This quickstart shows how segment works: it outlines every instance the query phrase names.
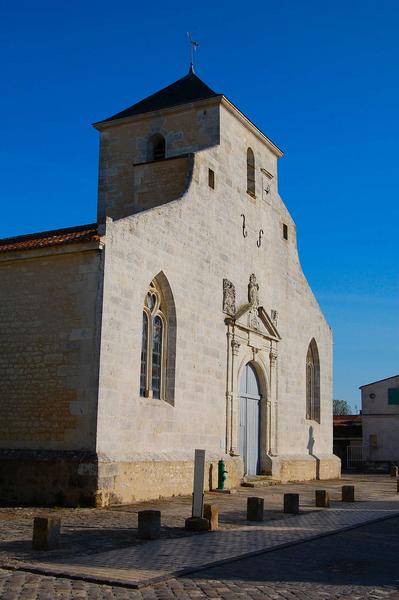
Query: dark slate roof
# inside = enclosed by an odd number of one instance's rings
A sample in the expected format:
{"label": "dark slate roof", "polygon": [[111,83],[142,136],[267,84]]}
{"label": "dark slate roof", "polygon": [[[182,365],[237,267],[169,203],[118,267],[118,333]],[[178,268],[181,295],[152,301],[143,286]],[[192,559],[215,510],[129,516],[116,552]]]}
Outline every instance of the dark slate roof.
{"label": "dark slate roof", "polygon": [[220,95],[215,92],[208,86],[190,69],[189,73],[185,76],[166,87],[107,119],[100,122],[103,123],[132,116],[144,113],[163,109],[215,97]]}
{"label": "dark slate roof", "polygon": [[0,252],[5,252],[19,250],[27,250],[60,245],[70,243],[74,243],[86,241],[97,241],[101,238],[98,233],[98,226],[96,222],[91,224],[78,226],[48,231],[0,239]]}

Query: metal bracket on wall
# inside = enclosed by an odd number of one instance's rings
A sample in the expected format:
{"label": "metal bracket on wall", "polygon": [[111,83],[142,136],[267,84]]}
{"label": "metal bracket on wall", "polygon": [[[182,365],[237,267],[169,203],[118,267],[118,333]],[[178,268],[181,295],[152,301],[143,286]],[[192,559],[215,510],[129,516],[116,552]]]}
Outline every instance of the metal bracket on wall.
{"label": "metal bracket on wall", "polygon": [[261,245],[262,241],[262,237],[264,234],[263,229],[260,229],[259,232],[259,237],[257,241],[257,247],[259,248]]}
{"label": "metal bracket on wall", "polygon": [[241,214],[242,220],[243,220],[242,225],[242,229],[243,237],[246,238],[248,234],[246,226],[246,219],[244,214]]}

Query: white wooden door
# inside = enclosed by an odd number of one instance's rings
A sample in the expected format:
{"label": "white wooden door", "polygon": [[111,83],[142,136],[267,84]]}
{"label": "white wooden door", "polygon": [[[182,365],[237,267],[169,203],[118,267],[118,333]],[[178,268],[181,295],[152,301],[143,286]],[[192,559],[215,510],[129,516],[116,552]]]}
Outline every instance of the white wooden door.
{"label": "white wooden door", "polygon": [[240,385],[240,416],[239,449],[244,462],[245,474],[250,475],[257,475],[260,471],[260,403],[261,397],[257,374],[252,366],[249,362],[244,368],[241,376]]}

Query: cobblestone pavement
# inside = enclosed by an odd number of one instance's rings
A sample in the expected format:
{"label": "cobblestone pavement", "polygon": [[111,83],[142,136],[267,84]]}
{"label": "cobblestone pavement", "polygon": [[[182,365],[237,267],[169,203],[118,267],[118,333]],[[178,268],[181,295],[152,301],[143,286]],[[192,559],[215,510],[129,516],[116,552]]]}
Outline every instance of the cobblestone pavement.
{"label": "cobblestone pavement", "polygon": [[34,569],[47,574],[63,575],[111,583],[128,584],[132,586],[139,586],[184,572],[190,572],[201,567],[275,548],[283,545],[297,543],[318,536],[356,526],[374,520],[399,514],[399,499],[394,500],[372,501],[352,503],[337,503],[330,509],[308,512],[285,519],[240,526],[232,529],[172,540],[150,541],[140,547],[132,546],[89,555],[56,559],[45,556],[30,563],[22,562],[26,569]]}
{"label": "cobblestone pavement", "polygon": [[392,518],[384,521],[368,525],[349,531],[254,557],[236,561],[193,574],[189,578],[171,579],[162,583],[137,590],[128,589],[16,571],[0,570],[0,600],[187,600],[211,598],[215,600],[321,600],[399,600],[399,518]]}
{"label": "cobblestone pavement", "polygon": [[[30,560],[37,558],[37,554],[31,551],[31,542],[33,517],[53,513],[62,518],[63,543],[60,550],[53,550],[47,554],[54,559],[61,559],[78,555],[86,555],[144,543],[137,536],[137,514],[139,510],[151,508],[161,510],[162,514],[161,539],[174,539],[192,535],[184,531],[184,520],[191,515],[191,496],[183,496],[148,502],[135,503],[128,506],[118,506],[107,509],[79,508],[75,509],[67,508],[0,508],[0,565],[13,559]],[[205,502],[217,503],[220,507],[220,523],[223,530],[232,529],[240,525],[249,525],[246,521],[246,498],[255,495],[265,498],[265,521],[280,520],[287,517],[281,511],[283,494],[287,492],[296,492],[300,493],[301,511],[314,511],[314,490],[319,488],[328,490],[332,499],[339,499],[342,484],[352,483],[356,484],[356,495],[359,500],[380,500],[391,497],[396,490],[396,481],[388,476],[355,475],[350,477],[346,476],[339,480],[295,483],[253,489],[249,488],[239,488],[235,494],[225,495],[210,493],[205,494]]]}

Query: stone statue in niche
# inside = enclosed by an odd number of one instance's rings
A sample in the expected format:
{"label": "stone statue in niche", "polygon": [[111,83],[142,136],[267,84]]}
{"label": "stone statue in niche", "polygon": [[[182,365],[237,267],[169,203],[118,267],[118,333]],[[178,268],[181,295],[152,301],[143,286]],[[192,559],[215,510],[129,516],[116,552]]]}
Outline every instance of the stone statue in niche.
{"label": "stone statue in niche", "polygon": [[248,300],[251,306],[248,315],[248,323],[251,328],[258,329],[259,327],[258,311],[259,303],[259,284],[257,283],[255,274],[251,274],[249,281],[248,288]]}
{"label": "stone statue in niche", "polygon": [[248,288],[248,300],[251,305],[256,308],[258,308],[259,304],[259,284],[257,283],[255,274],[251,274],[249,281]]}
{"label": "stone statue in niche", "polygon": [[236,311],[235,288],[233,283],[227,279],[223,279],[223,312],[230,315],[234,315]]}
{"label": "stone statue in niche", "polygon": [[271,312],[271,319],[274,325],[277,326],[278,316],[278,311],[274,309],[272,309]]}

